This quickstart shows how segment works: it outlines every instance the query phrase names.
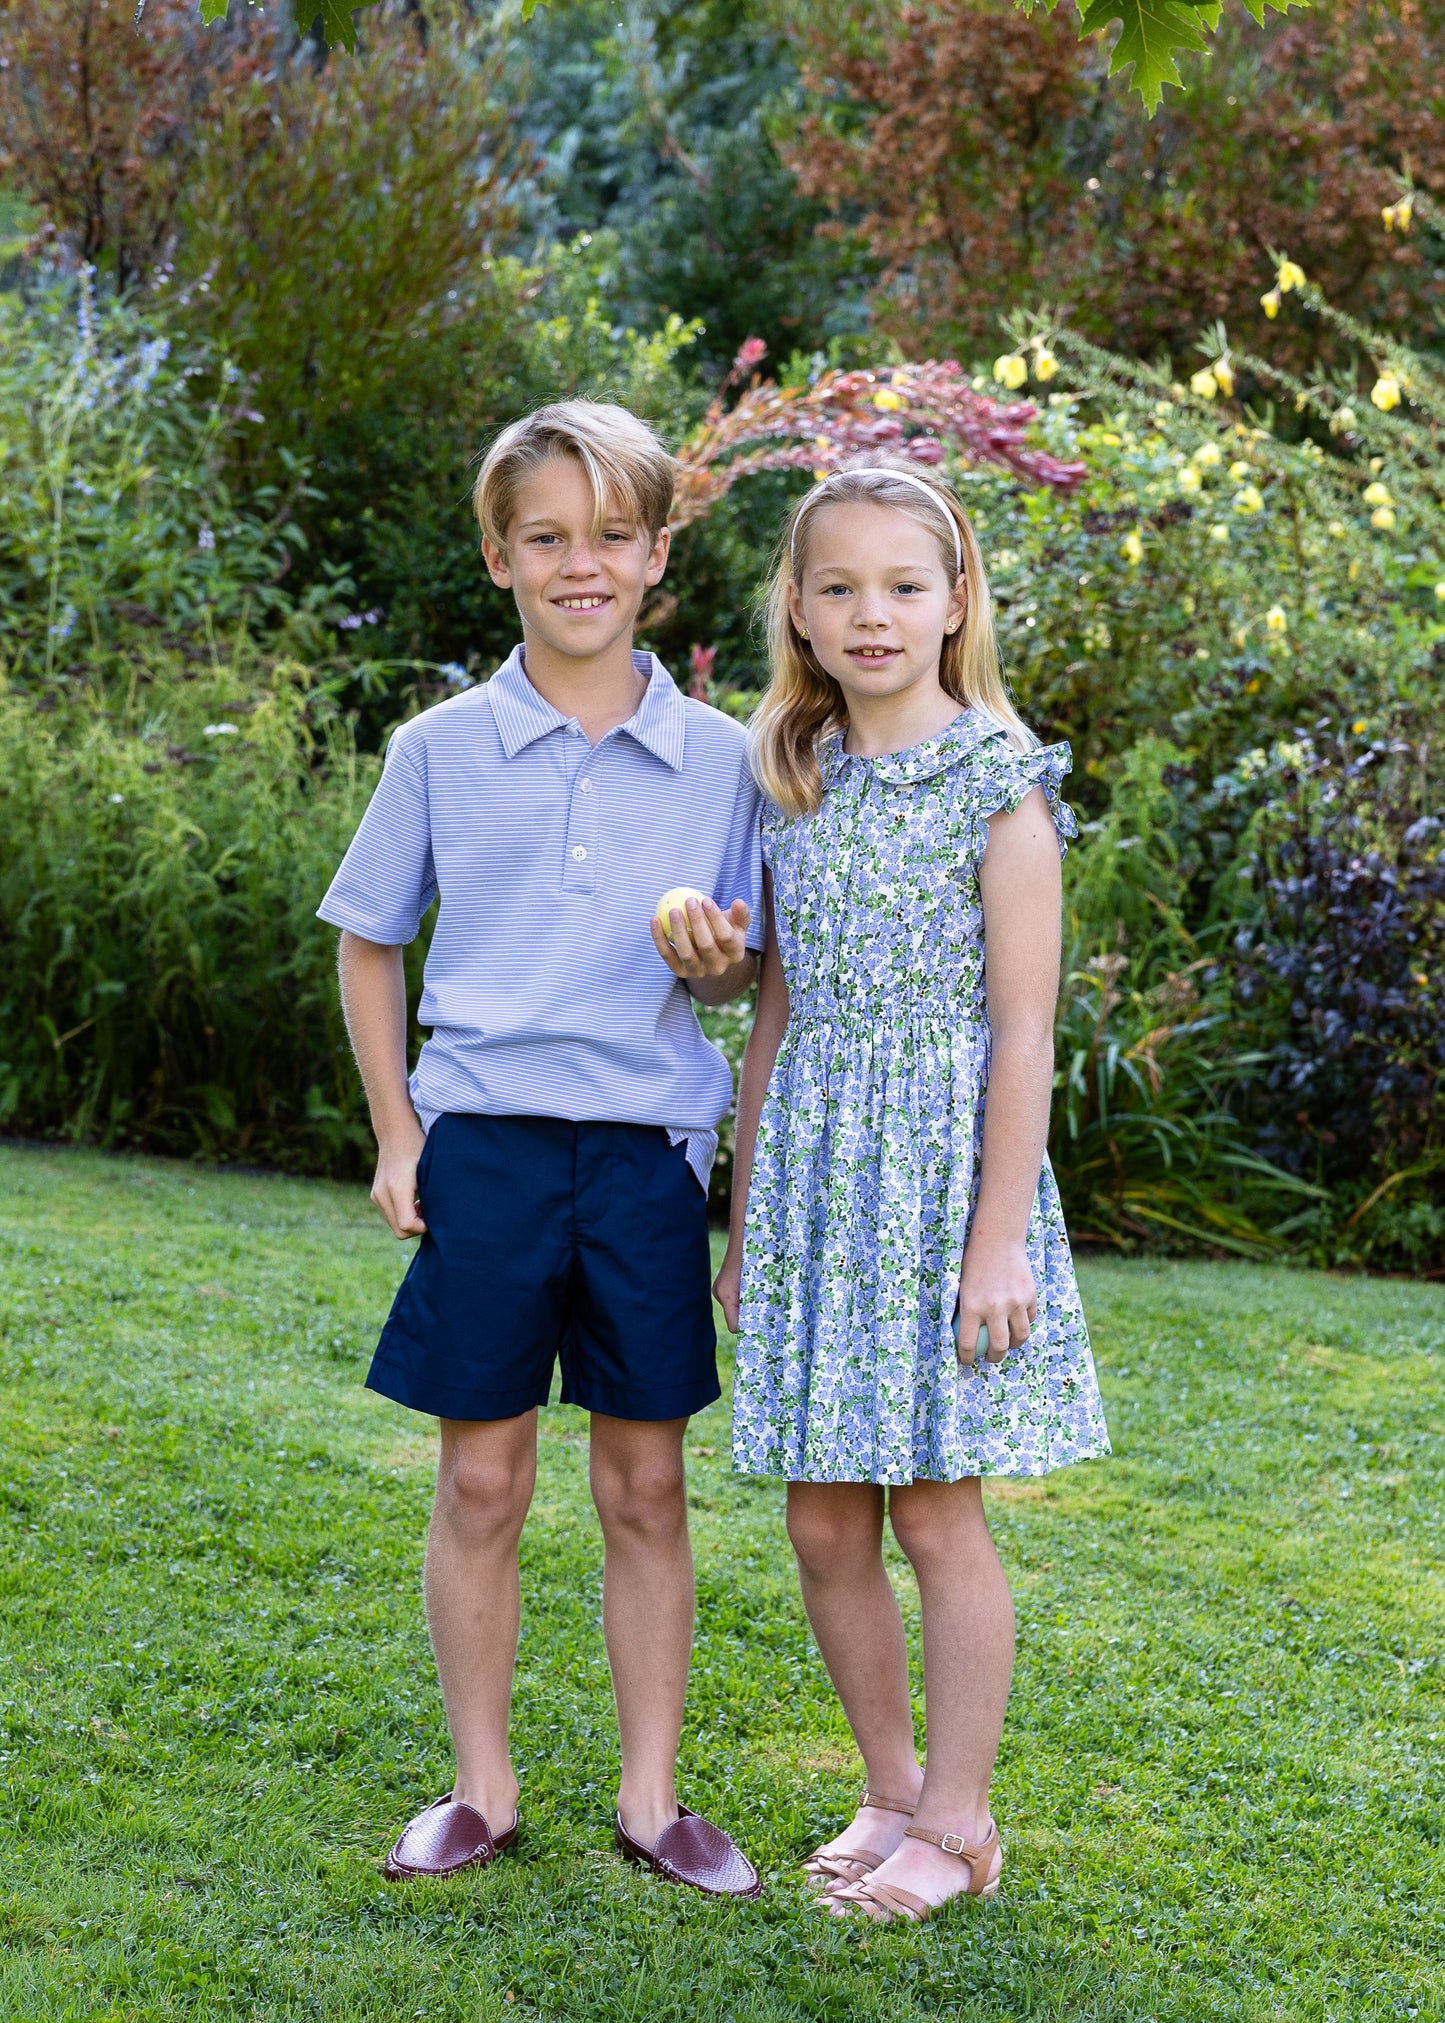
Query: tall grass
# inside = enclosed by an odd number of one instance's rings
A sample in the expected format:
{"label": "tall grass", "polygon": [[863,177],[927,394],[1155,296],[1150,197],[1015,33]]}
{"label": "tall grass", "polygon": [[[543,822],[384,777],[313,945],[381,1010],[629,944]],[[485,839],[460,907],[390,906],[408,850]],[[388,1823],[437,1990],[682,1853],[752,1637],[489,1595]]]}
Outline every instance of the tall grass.
{"label": "tall grass", "polygon": [[8,950],[0,993],[0,1126],[16,1132],[256,1161],[300,1171],[359,1172],[370,1142],[334,988],[334,933],[313,915],[378,773],[378,761],[356,754],[349,729],[295,665],[279,663],[242,677],[222,668],[200,679],[137,680],[126,694],[103,701],[92,688],[59,702],[0,687],[0,938]]}

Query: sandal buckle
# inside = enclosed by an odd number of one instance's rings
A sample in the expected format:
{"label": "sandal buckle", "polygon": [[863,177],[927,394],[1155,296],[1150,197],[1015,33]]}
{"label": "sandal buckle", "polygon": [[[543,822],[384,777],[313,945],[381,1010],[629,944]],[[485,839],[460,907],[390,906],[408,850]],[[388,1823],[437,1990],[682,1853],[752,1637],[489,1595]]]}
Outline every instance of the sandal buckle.
{"label": "sandal buckle", "polygon": [[939,1845],[944,1852],[957,1856],[963,1855],[967,1845],[965,1838],[962,1834],[947,1832],[940,1837]]}

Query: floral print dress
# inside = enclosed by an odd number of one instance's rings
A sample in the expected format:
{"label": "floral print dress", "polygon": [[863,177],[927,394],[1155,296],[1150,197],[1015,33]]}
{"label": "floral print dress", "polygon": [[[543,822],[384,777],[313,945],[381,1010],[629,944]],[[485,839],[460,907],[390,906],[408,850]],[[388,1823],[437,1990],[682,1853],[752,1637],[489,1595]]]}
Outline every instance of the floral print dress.
{"label": "floral print dress", "polygon": [[734,1468],[801,1481],[895,1484],[987,1474],[1033,1476],[1110,1449],[1054,1175],[1046,1158],[1025,1240],[1039,1305],[1029,1342],[997,1366],[958,1364],[952,1326],[979,1168],[991,1041],[984,990],[984,924],[978,877],[991,812],[1015,809],[1035,784],[1045,790],[1061,844],[1078,829],[1058,790],[1071,758],[1063,743],[1020,755],[992,719],[968,709],[937,737],[903,752],[871,758],[847,755],[836,737],[820,753],[825,795],[817,815],[792,820],[768,803],[763,828],[791,1014],[761,1114],[748,1206],[734,1412]]}

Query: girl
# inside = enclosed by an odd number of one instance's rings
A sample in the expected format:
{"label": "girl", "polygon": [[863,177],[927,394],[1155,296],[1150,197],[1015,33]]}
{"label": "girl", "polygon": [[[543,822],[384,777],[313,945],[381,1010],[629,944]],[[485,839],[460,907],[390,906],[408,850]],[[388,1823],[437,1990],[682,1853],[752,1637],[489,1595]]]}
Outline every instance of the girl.
{"label": "girl", "polygon": [[[1037,1475],[1109,1448],[1054,1178],[1045,1156],[1059,963],[1062,847],[1077,825],[1058,795],[1069,747],[1041,748],[1011,707],[1002,681],[978,541],[955,495],[916,467],[870,456],[818,483],[791,515],[770,594],[771,681],[754,722],[754,768],[764,789],[769,928],[756,1021],[741,1076],[731,1240],[715,1288],[731,1327],[741,1326],[735,1398],[734,1467],[788,1478],[788,1524],[810,1621],[864,1761],[867,1783],[854,1819],[805,1866],[833,1914],[922,1920],[954,1894],[996,1894],[1003,1856],[987,1798],[1013,1668],[1013,1603],[983,1515],[981,1475]],[[904,1628],[881,1554],[885,1499],[895,1536],[919,1578],[927,1716],[926,1772],[915,1757]]]}

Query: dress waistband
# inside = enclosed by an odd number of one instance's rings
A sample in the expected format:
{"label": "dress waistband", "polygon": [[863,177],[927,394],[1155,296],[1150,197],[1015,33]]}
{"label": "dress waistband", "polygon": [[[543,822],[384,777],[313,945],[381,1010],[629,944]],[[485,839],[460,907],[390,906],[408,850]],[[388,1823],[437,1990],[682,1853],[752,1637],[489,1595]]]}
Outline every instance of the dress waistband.
{"label": "dress waistband", "polygon": [[862,996],[846,1000],[812,997],[790,1005],[789,1024],[839,1025],[885,1027],[905,1019],[926,1019],[959,1029],[973,1027],[988,1031],[989,1023],[986,1010],[944,994],[898,997]]}

